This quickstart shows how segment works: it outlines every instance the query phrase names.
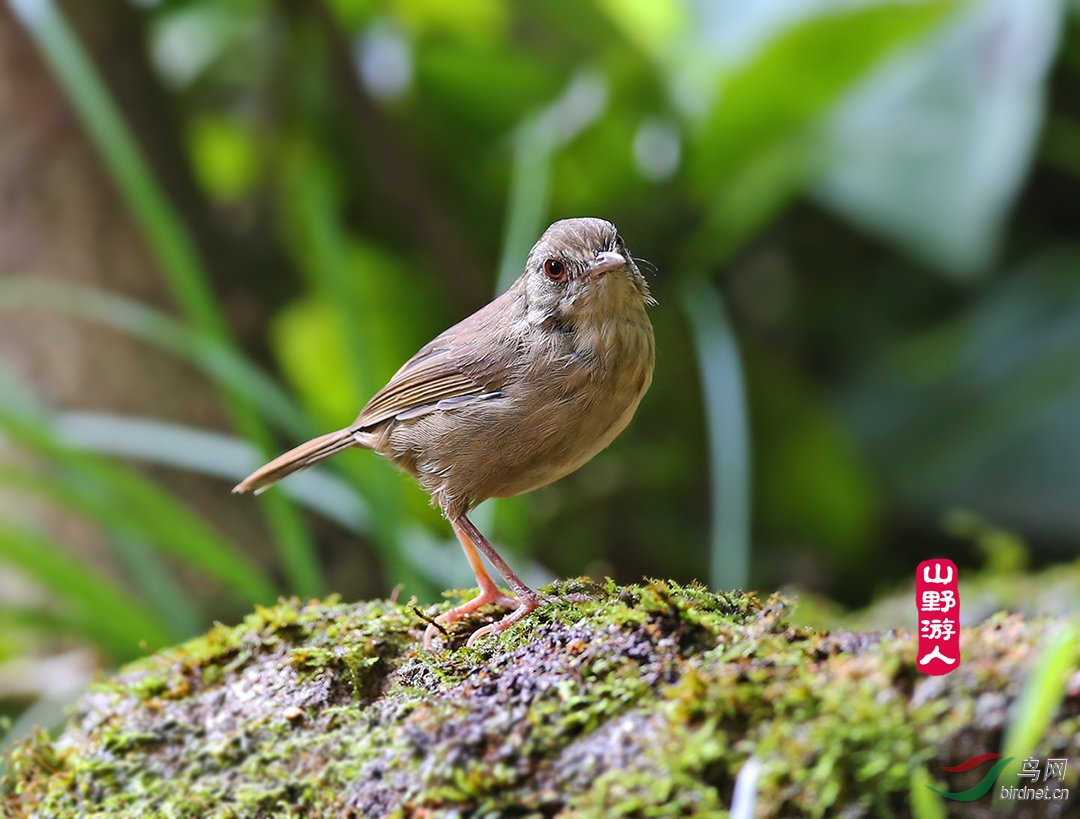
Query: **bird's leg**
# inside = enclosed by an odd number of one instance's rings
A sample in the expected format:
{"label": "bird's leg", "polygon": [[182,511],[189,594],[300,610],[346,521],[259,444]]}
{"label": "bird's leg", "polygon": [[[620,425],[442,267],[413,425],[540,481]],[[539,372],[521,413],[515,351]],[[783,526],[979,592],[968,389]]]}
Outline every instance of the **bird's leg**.
{"label": "bird's leg", "polygon": [[[486,539],[464,514],[450,521],[476,577],[480,591],[478,596],[436,617],[434,621],[440,625],[450,625],[490,602],[503,607],[515,607],[514,611],[497,623],[486,626],[472,633],[467,644],[472,645],[480,636],[501,631],[535,609],[540,604],[536,593],[520,580]],[[477,552],[477,547],[483,552],[516,593],[517,597],[505,595],[498,588],[486,570]],[[434,625],[429,625],[424,635],[424,649],[428,648],[431,640],[438,630]]]}
{"label": "bird's leg", "polygon": [[[452,624],[465,617],[484,605],[493,603],[501,607],[517,607],[519,602],[516,598],[503,594],[489,575],[478,553],[471,537],[459,524],[458,519],[451,519],[451,524],[457,537],[474,572],[479,588],[479,594],[468,601],[439,615],[435,620],[440,626]],[[424,648],[428,650],[431,640],[439,630],[433,624],[428,626],[424,636]]]}
{"label": "bird's leg", "polygon": [[471,646],[481,637],[491,633],[499,633],[515,623],[538,607],[540,602],[537,594],[519,578],[486,539],[464,514],[453,522],[455,531],[459,533],[459,539],[463,535],[477,548],[483,553],[511,587],[516,595],[517,608],[497,623],[490,624],[479,629],[470,636],[467,645]]}

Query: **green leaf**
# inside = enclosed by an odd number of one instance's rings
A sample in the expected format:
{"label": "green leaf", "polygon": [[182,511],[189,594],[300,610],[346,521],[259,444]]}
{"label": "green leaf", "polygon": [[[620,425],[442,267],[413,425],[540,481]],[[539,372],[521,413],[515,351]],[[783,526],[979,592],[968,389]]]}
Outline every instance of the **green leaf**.
{"label": "green leaf", "polygon": [[597,4],[636,46],[644,53],[659,58],[688,24],[684,16],[684,4],[676,2],[657,2],[653,0],[597,0]]}
{"label": "green leaf", "polygon": [[194,120],[189,127],[188,140],[198,176],[205,190],[216,199],[222,201],[233,201],[241,198],[257,184],[260,171],[259,143],[251,129],[235,119],[204,116]]}
{"label": "green leaf", "polygon": [[689,164],[690,175],[699,191],[708,195],[732,178],[737,171],[813,123],[888,54],[928,32],[958,5],[950,0],[920,3],[903,3],[851,9],[815,16],[784,31],[745,63],[721,79],[718,99],[699,134]]}
{"label": "green leaf", "polygon": [[498,39],[510,21],[510,7],[499,0],[458,0],[453,3],[447,3],[442,0],[395,0],[388,5],[405,25],[418,34],[430,34],[439,33],[476,42],[493,41]]}
{"label": "green leaf", "polygon": [[796,136],[779,143],[770,150],[757,153],[729,177],[713,196],[703,222],[682,250],[682,269],[706,269],[727,262],[743,244],[787,206],[812,180],[820,163],[812,145]]}

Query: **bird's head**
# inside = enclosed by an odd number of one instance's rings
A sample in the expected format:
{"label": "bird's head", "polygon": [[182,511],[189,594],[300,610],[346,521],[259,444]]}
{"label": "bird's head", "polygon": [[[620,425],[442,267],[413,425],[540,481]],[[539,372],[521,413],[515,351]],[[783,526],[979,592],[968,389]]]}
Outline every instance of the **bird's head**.
{"label": "bird's head", "polygon": [[593,317],[609,321],[612,314],[624,309],[640,311],[643,306],[654,304],[648,285],[613,224],[599,218],[576,218],[557,221],[548,228],[531,250],[522,279],[528,297],[529,313],[535,316],[545,315],[576,323]]}

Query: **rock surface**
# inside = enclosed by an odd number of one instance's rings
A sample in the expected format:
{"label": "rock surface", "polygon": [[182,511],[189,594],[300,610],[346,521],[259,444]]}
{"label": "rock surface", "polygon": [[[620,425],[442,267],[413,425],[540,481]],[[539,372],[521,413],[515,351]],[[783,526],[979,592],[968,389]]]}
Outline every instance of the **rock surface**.
{"label": "rock surface", "polygon": [[[661,581],[631,588],[574,581],[548,591],[573,598],[550,603],[506,632],[466,649],[461,638],[428,654],[417,647],[425,622],[415,607],[389,602],[288,601],[254,612],[238,627],[217,626],[205,636],[136,662],[86,695],[60,739],[36,738],[14,749],[0,788],[0,815],[7,817],[497,817],[727,816],[737,775],[751,756],[761,761],[756,816],[909,817],[913,794],[926,795],[925,782],[956,793],[978,782],[987,766],[959,775],[940,771],[985,751],[998,751],[1013,705],[1051,622],[999,616],[962,633],[963,664],[945,678],[928,678],[915,671],[915,639],[906,633],[817,632],[788,623],[788,602],[776,596],[761,604],[753,594],[721,594]],[[1075,678],[1035,756],[1072,758],[1065,781],[1075,798],[1014,816],[1068,815],[1080,805],[1080,688]],[[949,802],[951,816],[990,816],[990,797],[969,803]]]}

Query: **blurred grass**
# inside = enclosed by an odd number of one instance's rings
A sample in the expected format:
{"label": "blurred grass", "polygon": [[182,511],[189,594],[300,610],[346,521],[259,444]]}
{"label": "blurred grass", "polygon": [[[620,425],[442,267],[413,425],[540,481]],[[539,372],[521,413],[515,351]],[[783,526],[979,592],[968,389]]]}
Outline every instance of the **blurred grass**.
{"label": "blurred grass", "polygon": [[88,639],[111,656],[120,659],[131,659],[146,650],[167,646],[178,639],[151,610],[123,589],[82,561],[74,560],[62,547],[39,534],[0,522],[0,558],[24,573],[64,602],[62,613],[4,607],[8,617],[18,617],[25,623],[52,628],[62,624],[65,631]]}
{"label": "blurred grass", "polygon": [[[215,299],[208,276],[189,233],[160,188],[135,141],[95,69],[57,7],[49,0],[18,5],[24,23],[83,123],[149,245],[177,303],[197,331],[213,341],[230,346],[231,333]],[[263,504],[290,588],[304,596],[317,596],[325,590],[325,579],[302,517],[286,498],[277,493],[267,496]],[[270,456],[275,450],[275,443],[253,406],[228,383],[221,394],[238,430]]]}
{"label": "blurred grass", "polygon": [[[379,322],[374,313],[383,306],[375,299],[358,298],[357,290],[350,282],[351,273],[349,240],[340,223],[335,200],[327,173],[310,151],[296,149],[284,180],[284,213],[292,235],[295,256],[322,306],[329,306],[329,317],[320,312],[308,315],[316,322],[330,321],[333,329],[325,338],[331,343],[323,350],[344,365],[336,371],[325,373],[323,377],[338,384],[336,390],[344,394],[346,404],[356,413],[381,385],[381,379],[396,368],[395,349],[372,332]],[[414,594],[426,597],[434,591],[429,579],[418,573],[405,552],[401,532],[402,502],[399,482],[387,465],[368,455],[364,460],[337,458],[337,468],[349,478],[358,495],[366,499],[371,515],[369,526],[389,576],[402,583]],[[296,315],[280,347],[287,348],[300,341],[295,335],[320,331]],[[331,425],[352,423],[353,417],[346,416],[330,421]]]}
{"label": "blurred grass", "polygon": [[[1080,665],[1080,624],[1071,619],[1062,621],[1055,630],[1048,635],[1031,665],[1027,678],[1015,702],[1002,742],[1002,755],[1014,760],[1000,772],[1010,782],[1014,782],[1024,759],[1037,756],[1044,757],[1049,749],[1046,744],[1047,732],[1063,702],[1070,676]],[[1003,809],[1005,801],[995,791],[994,806]]]}
{"label": "blurred grass", "polygon": [[176,318],[124,296],[74,284],[27,275],[5,277],[0,283],[0,311],[14,312],[32,310],[70,316],[116,330],[140,341],[154,345],[188,362],[205,374],[223,389],[227,386],[252,406],[281,432],[298,439],[313,437],[318,432],[305,410],[270,376],[252,363],[229,342],[212,338]]}
{"label": "blurred grass", "polygon": [[[113,461],[69,449],[54,439],[45,425],[0,408],[0,427],[8,438],[30,452],[40,455],[54,470],[49,476],[6,465],[0,475],[14,490],[38,495],[87,516],[108,528],[124,531],[170,554],[231,588],[249,603],[276,599],[276,587],[263,572],[231,543],[181,503],[131,468]],[[66,482],[55,472],[60,469],[68,471],[72,478]]]}
{"label": "blurred grass", "polygon": [[722,300],[716,291],[704,283],[690,281],[683,293],[682,306],[689,318],[697,352],[704,401],[709,410],[707,414],[711,487],[711,540],[709,584],[714,589],[746,589],[749,583],[751,486],[749,445],[750,433],[743,374],[737,340]]}

